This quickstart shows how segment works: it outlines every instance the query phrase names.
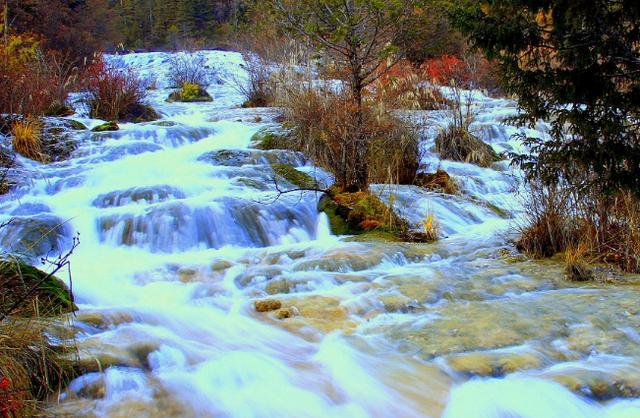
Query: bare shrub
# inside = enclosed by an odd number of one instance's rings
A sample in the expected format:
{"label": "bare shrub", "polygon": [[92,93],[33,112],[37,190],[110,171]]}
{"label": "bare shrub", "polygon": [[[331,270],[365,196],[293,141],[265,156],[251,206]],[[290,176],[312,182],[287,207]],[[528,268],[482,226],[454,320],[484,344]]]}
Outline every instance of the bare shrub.
{"label": "bare shrub", "polygon": [[51,91],[52,101],[44,113],[49,116],[68,116],[73,114],[73,110],[68,104],[68,93],[74,86],[78,80],[79,71],[69,54],[64,55],[60,53],[52,52],[47,53],[37,53],[37,59],[38,65],[44,72],[48,74],[51,81]]}
{"label": "bare shrub", "polygon": [[436,60],[432,60],[426,63],[423,69],[424,74],[432,79],[433,83],[445,86],[448,93],[447,97],[448,111],[448,125],[441,130],[435,142],[436,151],[440,153],[442,159],[446,159],[476,164],[485,167],[500,159],[491,146],[485,143],[471,132],[471,126],[477,116],[477,106],[474,89],[478,87],[478,76],[477,70],[479,63],[476,56],[468,55],[462,59],[450,56],[444,56]]}
{"label": "bare shrub", "polygon": [[411,64],[405,61],[402,61],[397,63],[377,80],[374,84],[367,89],[367,98],[379,103],[383,103],[387,108],[394,109],[429,110],[436,110],[449,107],[447,101],[437,89],[427,83],[421,72],[416,70]]}
{"label": "bare shrub", "polygon": [[[640,272],[640,201],[632,192],[622,192],[612,195],[597,193],[588,189],[588,182],[584,181],[581,187],[569,186],[566,182],[562,186],[545,184],[538,182],[528,182],[528,193],[525,202],[525,222],[519,228],[520,235],[516,243],[518,249],[537,258],[549,257],[561,253],[567,253],[567,264],[577,275],[581,262],[586,259],[613,265],[627,272]],[[579,249],[579,257],[574,253]]]}
{"label": "bare shrub", "polygon": [[572,195],[569,190],[557,186],[551,187],[546,186],[539,182],[528,182],[527,187],[527,195],[525,199],[525,216],[524,225],[518,227],[520,236],[516,243],[516,247],[521,251],[538,258],[550,257],[558,253],[564,252],[567,248],[577,246],[578,242],[577,230],[573,222],[573,217],[575,208]]}
{"label": "bare shrub", "polygon": [[[413,183],[419,164],[418,134],[409,123],[401,120],[382,107],[367,104],[363,106],[362,121],[354,120],[357,114],[353,112],[353,100],[345,93],[336,93],[326,89],[313,89],[309,88],[289,93],[284,115],[285,120],[293,129],[293,138],[297,148],[313,158],[316,163],[332,172],[340,189],[348,190],[355,178],[362,175],[358,170],[366,170],[365,176],[372,182]],[[354,158],[357,152],[364,152],[365,156],[364,165],[359,158]],[[366,138],[365,144],[361,142],[360,138]],[[362,126],[362,130],[356,129],[356,125]]]}
{"label": "bare shrub", "polygon": [[205,55],[201,53],[191,52],[180,52],[182,53],[173,54],[169,62],[169,79],[172,88],[180,88],[186,84],[197,85],[204,88],[208,86],[211,82],[211,70],[208,65],[207,60]]}
{"label": "bare shrub", "polygon": [[245,100],[243,107],[263,107],[276,105],[281,96],[286,96],[288,91],[295,89],[300,80],[294,81],[292,77],[301,75],[294,68],[309,66],[310,59],[308,47],[293,39],[288,39],[268,31],[266,35],[261,32],[257,33],[245,34],[240,42],[247,75],[247,79],[238,77],[234,80],[238,90],[243,96]]}
{"label": "bare shrub", "polygon": [[247,80],[236,80],[236,86],[245,99],[242,107],[265,107],[273,105],[276,100],[276,92],[275,79],[271,77],[271,72],[268,64],[265,59],[254,53],[243,53],[247,75]]}
{"label": "bare shrub", "polygon": [[435,141],[436,149],[442,159],[445,159],[475,164],[484,167],[489,167],[495,162],[501,159],[495,152],[491,146],[485,143],[470,132],[467,127],[456,126],[455,123],[451,123],[445,128],[441,130]]}

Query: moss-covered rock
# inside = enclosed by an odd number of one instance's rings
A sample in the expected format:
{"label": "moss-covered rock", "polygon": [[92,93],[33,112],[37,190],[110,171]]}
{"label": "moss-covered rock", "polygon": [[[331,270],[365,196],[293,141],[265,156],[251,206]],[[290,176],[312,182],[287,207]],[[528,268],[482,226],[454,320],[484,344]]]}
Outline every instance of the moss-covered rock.
{"label": "moss-covered rock", "polygon": [[338,235],[355,235],[363,233],[359,228],[352,229],[347,221],[349,213],[349,208],[340,205],[332,199],[333,198],[326,193],[320,200],[318,204],[318,211],[326,214],[329,220],[330,226],[333,234]]}
{"label": "moss-covered rock", "polygon": [[167,100],[169,102],[212,102],[213,99],[206,89],[201,86],[194,84],[189,84],[187,83],[179,90],[172,92],[169,96]]}
{"label": "moss-covered rock", "polygon": [[268,190],[268,186],[264,183],[260,181],[245,177],[241,177],[236,179],[233,182],[244,187],[247,187],[259,190],[264,191]]}
{"label": "moss-covered rock", "polygon": [[68,120],[70,128],[77,131],[84,130],[88,130],[87,126],[80,122],[75,120],[69,119]]}
{"label": "moss-covered rock", "polygon": [[303,172],[298,170],[291,166],[286,164],[270,164],[275,174],[284,179],[291,184],[296,186],[300,188],[313,189],[318,188],[317,182],[309,175]]}
{"label": "moss-covered rock", "polygon": [[2,260],[0,264],[0,273],[3,297],[0,304],[4,310],[11,308],[18,302],[19,308],[10,314],[30,317],[37,313],[41,316],[55,316],[77,310],[76,306],[73,302],[69,289],[62,281],[34,267],[18,261]]}
{"label": "moss-covered rock", "polygon": [[79,140],[77,136],[77,131],[88,130],[84,124],[73,120],[60,118],[47,117],[43,119],[43,128],[41,141],[42,151],[47,157],[47,162],[55,162],[67,160],[77,148],[79,144]]}
{"label": "moss-covered rock", "polygon": [[274,150],[268,151],[254,150],[222,149],[208,152],[199,157],[199,160],[221,166],[235,167],[239,167],[247,165],[282,164],[296,167],[304,164],[306,160],[303,154],[280,150]]}
{"label": "moss-covered rock", "polygon": [[374,230],[372,231],[367,231],[354,236],[347,239],[347,241],[352,242],[369,242],[373,241],[384,242],[404,242],[398,234],[391,232],[379,230]]}
{"label": "moss-covered rock", "polygon": [[105,194],[99,195],[92,204],[96,207],[103,208],[123,206],[132,202],[139,203],[137,202],[153,203],[162,202],[171,199],[182,199],[186,197],[183,191],[168,185],[159,185],[155,186],[142,186],[124,190],[113,191]]}
{"label": "moss-covered rock", "polygon": [[160,119],[160,116],[154,108],[146,104],[140,103],[135,103],[126,107],[118,116],[118,120],[122,122],[131,122],[136,123],[151,122]]}
{"label": "moss-covered rock", "polygon": [[287,132],[279,131],[269,128],[262,128],[252,136],[251,141],[254,144],[253,147],[261,150],[272,150],[276,149],[291,150],[295,150],[294,143],[291,137]]}
{"label": "moss-covered rock", "polygon": [[120,129],[118,124],[114,121],[111,121],[97,126],[92,129],[93,132],[102,132],[117,131]]}
{"label": "moss-covered rock", "polygon": [[339,193],[333,189],[319,201],[318,210],[327,214],[333,233],[339,235],[356,235],[371,231],[387,232],[392,235],[400,237],[402,232],[408,230],[408,224],[402,219],[376,195],[367,192],[345,193]]}

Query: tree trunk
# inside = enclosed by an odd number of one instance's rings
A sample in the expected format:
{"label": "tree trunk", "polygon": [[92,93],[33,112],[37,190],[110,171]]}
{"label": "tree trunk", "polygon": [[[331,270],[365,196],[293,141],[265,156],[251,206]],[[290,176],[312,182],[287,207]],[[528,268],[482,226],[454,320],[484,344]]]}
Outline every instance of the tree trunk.
{"label": "tree trunk", "polygon": [[5,0],[3,14],[3,26],[4,24],[3,30],[4,46],[6,51],[8,45],[9,23],[9,11],[8,0]]}
{"label": "tree trunk", "polygon": [[368,190],[369,185],[368,166],[368,141],[364,129],[364,113],[362,92],[364,88],[359,74],[353,74],[353,82],[352,91],[355,108],[354,119],[354,131],[349,139],[351,143],[351,157],[353,160],[351,163],[352,168],[350,178],[347,187],[348,191],[352,192]]}

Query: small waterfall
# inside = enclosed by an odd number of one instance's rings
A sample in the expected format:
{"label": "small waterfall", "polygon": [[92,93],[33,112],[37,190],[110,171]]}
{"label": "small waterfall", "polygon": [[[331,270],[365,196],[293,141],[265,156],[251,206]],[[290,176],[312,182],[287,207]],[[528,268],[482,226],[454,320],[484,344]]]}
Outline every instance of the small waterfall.
{"label": "small waterfall", "polygon": [[[444,238],[437,244],[413,244],[332,236],[328,216],[317,213],[317,193],[279,193],[276,188],[293,186],[276,176],[271,164],[289,164],[328,183],[331,176],[313,167],[302,153],[253,149],[251,138],[260,128],[277,126],[275,110],[244,109],[233,79],[246,77],[241,54],[209,50],[205,54],[217,82],[209,88],[214,103],[165,103],[170,90],[166,84],[168,53],[150,53],[112,57],[158,78],[158,90],[151,92],[150,101],[164,117],[159,123],[122,124],[120,132],[80,135],[70,160],[44,165],[20,159],[21,180],[14,194],[0,198],[1,220],[15,219],[0,232],[0,247],[36,257],[65,250],[76,232],[82,240],[72,259],[74,292],[80,309],[74,329],[83,375],[74,380],[48,412],[51,416],[284,417],[516,417],[640,417],[640,351],[638,344],[637,292],[635,286],[569,284],[561,280],[563,267],[560,263],[524,260],[512,254],[503,235],[520,211],[514,192],[519,188],[519,174],[502,163],[488,169],[440,159],[432,150],[434,137],[446,118],[444,112],[429,111],[422,165],[430,172],[441,166],[457,181],[461,195],[451,196],[410,186],[373,185],[371,190],[393,205],[416,228],[421,228],[426,215],[435,214]],[[520,149],[512,134],[546,135],[545,126],[521,130],[502,123],[517,111],[513,102],[479,96],[479,114],[473,129],[499,152]],[[254,302],[268,299],[278,303],[275,311],[257,312]],[[79,118],[91,128],[100,121]]]}

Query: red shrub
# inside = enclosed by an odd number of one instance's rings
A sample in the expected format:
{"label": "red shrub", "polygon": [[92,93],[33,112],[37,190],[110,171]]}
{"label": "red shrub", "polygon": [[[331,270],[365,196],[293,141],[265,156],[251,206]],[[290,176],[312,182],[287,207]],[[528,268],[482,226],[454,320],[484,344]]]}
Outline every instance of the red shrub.
{"label": "red shrub", "polygon": [[425,77],[435,84],[442,85],[450,85],[453,81],[457,87],[467,89],[472,89],[476,88],[488,90],[491,94],[500,92],[500,84],[498,80],[497,67],[495,64],[480,56],[471,54],[461,58],[449,55],[444,55],[440,57],[427,60],[421,67],[421,71]]}
{"label": "red shrub", "polygon": [[5,417],[10,417],[19,416],[24,406],[24,402],[23,401],[24,395],[23,391],[16,391],[12,386],[12,381],[6,377],[2,377],[0,380],[0,416]]}
{"label": "red shrub", "polygon": [[83,78],[83,84],[88,93],[88,101],[91,116],[107,120],[126,120],[131,108],[141,105],[146,97],[145,83],[133,69],[115,64],[105,62],[102,56],[97,56],[94,60],[85,70]]}
{"label": "red shrub", "polygon": [[461,59],[455,56],[448,55],[444,55],[440,57],[427,60],[421,67],[424,73],[434,84],[447,85],[453,80],[461,87],[467,85],[472,76],[469,72],[465,62]]}

